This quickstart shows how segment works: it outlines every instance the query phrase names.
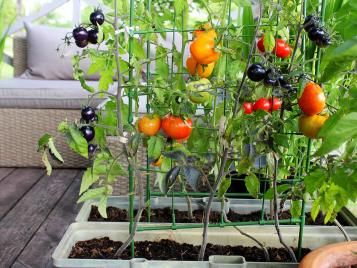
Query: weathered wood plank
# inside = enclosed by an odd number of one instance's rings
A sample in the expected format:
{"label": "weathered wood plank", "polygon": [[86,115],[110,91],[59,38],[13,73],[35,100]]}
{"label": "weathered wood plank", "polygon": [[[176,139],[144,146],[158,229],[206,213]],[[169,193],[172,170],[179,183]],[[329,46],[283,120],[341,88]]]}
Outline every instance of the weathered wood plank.
{"label": "weathered wood plank", "polygon": [[17,259],[19,261],[26,266],[31,267],[40,267],[47,268],[52,267],[52,261],[51,256],[55,248],[58,244],[69,224],[73,222],[77,213],[81,205],[76,204],[78,196],[82,171],[76,178],[46,220],[39,229]]}
{"label": "weathered wood plank", "polygon": [[26,266],[20,262],[18,261],[17,261],[10,267],[13,268],[31,268],[27,266]]}
{"label": "weathered wood plank", "polygon": [[32,188],[0,222],[0,257],[2,267],[7,267],[11,266],[26,245],[42,224],[73,181],[78,172],[77,170],[54,170],[52,176],[49,177],[45,176]]}
{"label": "weathered wood plank", "polygon": [[4,179],[0,181],[0,221],[11,209],[34,184],[39,181],[44,174],[46,172],[42,169],[21,168],[14,171]]}
{"label": "weathered wood plank", "polygon": [[14,171],[14,168],[0,168],[0,181],[2,180],[12,172]]}

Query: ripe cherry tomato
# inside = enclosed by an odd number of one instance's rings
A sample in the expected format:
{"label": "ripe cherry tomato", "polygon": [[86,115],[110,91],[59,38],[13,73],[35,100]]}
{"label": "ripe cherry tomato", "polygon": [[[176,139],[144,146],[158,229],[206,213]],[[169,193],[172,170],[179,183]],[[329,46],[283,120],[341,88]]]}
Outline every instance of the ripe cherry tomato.
{"label": "ripe cherry tomato", "polygon": [[175,116],[171,115],[167,115],[169,116],[164,117],[162,121],[162,128],[165,134],[169,137],[176,140],[180,140],[188,138],[190,136],[192,129],[192,120],[190,119],[186,119],[185,121],[180,117]]}
{"label": "ripe cherry tomato", "polygon": [[254,112],[255,111],[259,110],[270,111],[271,109],[271,101],[267,100],[269,99],[263,98],[258,99],[254,104],[253,107]]}
{"label": "ripe cherry tomato", "polygon": [[139,131],[148,136],[153,136],[157,134],[160,129],[161,125],[161,120],[159,116],[155,114],[153,115],[145,115],[138,120],[138,127]]}
{"label": "ripe cherry tomato", "polygon": [[197,61],[192,57],[188,57],[186,61],[186,67],[188,71],[191,75],[195,75],[196,73]]}
{"label": "ripe cherry tomato", "polygon": [[207,78],[208,77],[212,74],[215,64],[215,62],[213,62],[211,63],[206,65],[198,64],[197,67],[197,72],[199,76],[199,77],[203,78]]}
{"label": "ripe cherry tomato", "polygon": [[305,114],[310,115],[314,115],[319,113],[324,109],[325,105],[325,96],[320,86],[316,84],[313,82],[308,82],[304,88],[303,92],[301,96],[298,101],[300,108]]}
{"label": "ripe cherry tomato", "polygon": [[285,58],[289,57],[292,51],[291,47],[283,40],[281,39],[276,39],[275,46],[273,52],[277,57],[281,58]]}
{"label": "ripe cherry tomato", "polygon": [[271,104],[273,112],[274,111],[275,111],[281,108],[282,103],[281,99],[275,97],[274,96],[272,101],[271,97],[269,100]]}
{"label": "ripe cherry tomato", "polygon": [[215,41],[213,35],[209,33],[211,32],[201,33],[191,44],[190,47],[190,51],[192,55],[199,64],[209,64],[218,60],[220,53],[216,51],[215,50]]}
{"label": "ripe cherry tomato", "polygon": [[321,128],[324,124],[327,119],[328,119],[328,115],[310,115],[302,114],[299,119],[299,129],[303,134],[304,135],[312,139],[316,139]]}
{"label": "ripe cherry tomato", "polygon": [[249,102],[245,102],[243,105],[244,112],[245,114],[249,114],[253,113],[253,104]]}
{"label": "ripe cherry tomato", "polygon": [[258,40],[257,45],[258,50],[264,53],[265,52],[264,41],[264,36],[262,37]]}

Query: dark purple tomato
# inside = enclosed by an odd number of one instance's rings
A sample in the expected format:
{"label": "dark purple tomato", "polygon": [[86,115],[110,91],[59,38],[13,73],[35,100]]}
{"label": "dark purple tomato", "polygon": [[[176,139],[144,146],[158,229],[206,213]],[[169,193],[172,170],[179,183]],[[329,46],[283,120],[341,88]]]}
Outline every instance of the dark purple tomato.
{"label": "dark purple tomato", "polygon": [[264,79],[266,75],[266,71],[264,67],[261,64],[257,63],[252,63],[254,64],[250,65],[247,71],[247,75],[249,79],[256,82],[260,81]]}
{"label": "dark purple tomato", "polygon": [[82,131],[83,136],[87,141],[88,142],[89,142],[93,140],[95,135],[95,131],[93,127],[91,126],[84,126],[80,128],[81,133]]}
{"label": "dark purple tomato", "polygon": [[79,42],[88,40],[88,31],[83,27],[80,26],[76,28],[72,31],[73,38],[74,38],[77,43],[77,41]]}
{"label": "dark purple tomato", "polygon": [[75,44],[78,46],[76,47],[82,48],[86,47],[88,44],[88,40],[79,41],[77,40],[76,39]]}
{"label": "dark purple tomato", "polygon": [[86,121],[87,122],[94,120],[96,115],[95,110],[95,109],[90,106],[87,106],[83,107],[81,111],[81,115],[82,119]]}
{"label": "dark purple tomato", "polygon": [[306,17],[304,21],[303,26],[305,30],[305,31],[309,32],[311,29],[319,27],[320,23],[319,18],[314,15],[310,15]]}
{"label": "dark purple tomato", "polygon": [[326,32],[321,28],[313,28],[308,32],[308,36],[310,40],[315,42],[319,40],[320,40],[326,36]]}
{"label": "dark purple tomato", "polygon": [[96,26],[98,25],[102,25],[104,23],[105,17],[102,11],[100,10],[96,10],[90,14],[90,20],[92,24]]}
{"label": "dark purple tomato", "polygon": [[268,69],[266,72],[264,79],[264,84],[268,86],[277,86],[278,84],[277,76],[272,69]]}
{"label": "dark purple tomato", "polygon": [[88,153],[90,154],[94,154],[97,148],[97,145],[93,144],[88,144]]}
{"label": "dark purple tomato", "polygon": [[92,44],[97,44],[98,42],[98,30],[96,29],[91,29],[93,30],[89,30],[88,33],[88,41]]}

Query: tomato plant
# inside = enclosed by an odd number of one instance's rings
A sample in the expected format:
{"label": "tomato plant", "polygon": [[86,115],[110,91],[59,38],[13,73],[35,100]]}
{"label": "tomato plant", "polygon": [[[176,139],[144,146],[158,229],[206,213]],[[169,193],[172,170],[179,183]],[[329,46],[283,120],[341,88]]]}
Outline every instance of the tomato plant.
{"label": "tomato plant", "polygon": [[[186,0],[172,1],[166,6],[140,1],[130,1],[135,14],[129,18],[127,4],[117,5],[119,0],[114,0],[116,11],[105,14],[94,10],[92,25],[79,25],[65,39],[66,43],[73,42],[84,48],[83,53],[74,57],[74,71],[83,88],[96,95],[104,95],[109,100],[97,110],[88,102],[81,112],[82,120],[60,123],[59,130],[67,137],[69,145],[75,152],[93,161],[93,165],[84,172],[80,193],[80,201],[99,198],[99,212],[105,216],[106,201],[117,178],[126,174],[122,164],[129,164],[129,180],[135,180],[140,174],[137,152],[142,143],[147,147],[149,161],[157,172],[154,177],[162,194],[175,194],[177,183],[183,191],[200,191],[200,183],[209,186],[204,230],[207,234],[210,206],[214,197],[224,199],[232,181],[230,177],[232,169],[244,179],[245,190],[254,197],[261,198],[264,194],[272,203],[272,208],[276,208],[278,198],[283,202],[290,200],[292,217],[299,218],[303,210],[301,200],[307,196],[314,197],[311,214],[316,218],[318,211],[322,211],[327,221],[334,219],[338,211],[350,200],[356,200],[355,167],[356,109],[352,103],[356,95],[356,79],[353,75],[355,64],[356,29],[349,27],[346,11],[357,9],[349,0],[338,5],[327,3],[325,18],[310,17],[302,18],[302,5],[290,0],[289,5],[273,5],[268,1],[262,1],[262,14],[253,14],[251,3],[246,3],[238,20],[227,20],[226,15],[230,8],[229,1],[192,1],[207,13],[206,23],[196,22],[189,10],[191,6]],[[47,134],[38,142],[44,161],[50,170],[47,152],[55,159],[63,161],[54,146],[55,138]],[[87,58],[91,61],[88,74],[99,74],[100,78],[97,89],[87,83],[80,62]],[[124,149],[125,161],[110,147],[108,137],[115,137]],[[141,117],[143,97],[148,101],[145,110],[158,115],[140,118],[136,127],[135,118]],[[330,152],[340,148],[343,143],[346,147],[343,153],[331,160]],[[263,193],[259,182],[264,178],[270,187]],[[277,209],[273,209],[276,229],[280,228]],[[316,13],[315,4],[303,7],[311,14]],[[142,199],[141,179],[134,184]],[[173,38],[171,44],[162,44],[161,39]],[[207,241],[203,239],[200,256],[204,256],[204,249]],[[325,109],[331,114],[328,118],[320,113]],[[295,255],[286,247],[293,261]],[[116,92],[108,91],[112,86],[116,87]],[[241,8],[240,1],[232,1]],[[309,141],[300,133],[314,140]],[[265,53],[256,53],[256,48]],[[323,83],[323,90],[317,83]],[[90,43],[98,43],[94,48]],[[264,37],[257,39],[263,33]]]}

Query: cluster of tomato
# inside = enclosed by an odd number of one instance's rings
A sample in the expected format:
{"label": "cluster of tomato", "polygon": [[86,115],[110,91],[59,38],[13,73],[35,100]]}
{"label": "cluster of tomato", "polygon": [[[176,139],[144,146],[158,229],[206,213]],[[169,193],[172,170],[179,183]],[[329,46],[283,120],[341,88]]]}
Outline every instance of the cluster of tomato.
{"label": "cluster of tomato", "polygon": [[183,141],[188,139],[191,133],[193,124],[191,119],[186,119],[184,120],[180,117],[169,114],[162,118],[156,114],[150,115],[148,114],[141,117],[138,121],[138,130],[142,133],[147,136],[154,136],[162,129],[165,135],[169,138],[179,141]]}
{"label": "cluster of tomato", "polygon": [[292,88],[291,84],[287,82],[284,78],[285,77],[275,70],[270,68],[271,69],[266,70],[264,66],[259,63],[254,63],[249,66],[249,67],[247,71],[247,75],[250,80],[256,82],[258,82],[263,81],[266,86],[280,86],[288,90],[292,90]]}
{"label": "cluster of tomato", "polygon": [[[290,56],[292,52],[292,50],[290,46],[284,40],[280,39],[277,38],[275,41],[275,45],[272,51],[267,51],[272,53],[277,56],[275,57],[282,58],[286,58]],[[258,40],[257,45],[258,50],[264,53],[267,52],[264,46],[264,36]]]}
{"label": "cluster of tomato", "polygon": [[282,102],[279,98],[273,97],[271,98],[259,98],[255,103],[249,102],[244,102],[243,107],[245,115],[246,114],[250,114],[254,112],[254,111],[263,110],[269,112],[275,111],[281,108]]}
{"label": "cluster of tomato", "polygon": [[215,40],[217,37],[215,30],[211,28],[210,24],[205,24],[199,29],[194,31],[193,35],[194,39],[190,46],[191,56],[187,59],[186,64],[187,69],[191,75],[197,75],[202,78],[206,78],[211,75],[215,65],[215,63],[219,58],[220,54],[215,48]]}
{"label": "cluster of tomato", "polygon": [[97,121],[98,120],[98,116],[96,114],[95,109],[90,106],[86,106],[82,108],[81,113],[81,121],[87,124],[81,127],[80,130],[84,138],[85,138],[88,143],[88,153],[93,154],[97,148],[97,145],[89,143],[93,140],[95,136],[95,132],[94,127],[90,125],[92,123]]}
{"label": "cluster of tomato", "polygon": [[328,114],[320,114],[323,110],[325,106],[325,96],[323,91],[321,87],[317,84],[313,82],[308,82],[305,86],[302,94],[298,101],[299,106],[303,113],[299,119],[299,130],[306,136],[313,139],[317,138],[318,133],[325,122],[328,118]]}
{"label": "cluster of tomato", "polygon": [[105,17],[103,13],[100,9],[96,9],[95,11],[90,14],[90,20],[92,24],[89,30],[82,26],[77,27],[72,31],[72,35],[75,41],[75,43],[78,47],[82,48],[86,47],[89,43],[93,44],[97,44],[98,42],[98,25],[102,25],[105,21]]}
{"label": "cluster of tomato", "polygon": [[331,39],[329,33],[322,27],[320,23],[319,18],[313,15],[308,15],[305,19],[303,26],[305,30],[308,34],[309,39],[313,42],[319,47],[325,47],[331,44]]}

